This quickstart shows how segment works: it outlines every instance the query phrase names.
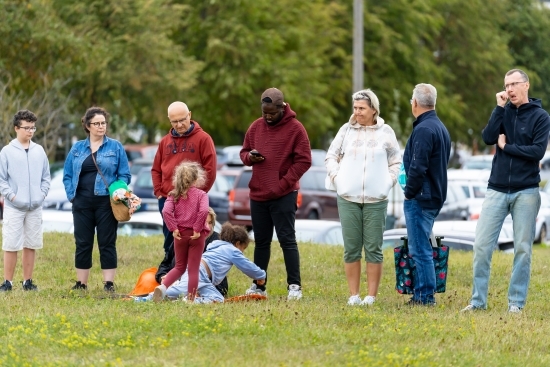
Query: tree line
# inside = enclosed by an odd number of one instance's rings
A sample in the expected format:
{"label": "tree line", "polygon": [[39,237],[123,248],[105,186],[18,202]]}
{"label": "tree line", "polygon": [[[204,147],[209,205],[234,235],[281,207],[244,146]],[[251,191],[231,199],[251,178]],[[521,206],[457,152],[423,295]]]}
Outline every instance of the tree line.
{"label": "tree line", "polygon": [[[141,126],[146,132],[140,142],[153,143],[156,134],[168,131],[167,107],[174,99],[188,103],[196,120],[211,134],[217,145],[240,144],[249,124],[261,114],[259,96],[268,87],[279,87],[308,131],[313,147],[324,148],[341,125],[348,121],[351,111],[353,2],[346,0],[281,0],[276,2],[264,0],[130,0],[0,0],[0,146],[12,139],[11,117],[18,108],[29,108],[39,115],[39,129],[35,135],[51,156],[66,135],[82,134],[78,119],[92,105],[104,106],[112,115],[110,133],[124,142],[132,142],[128,132]],[[427,81],[438,88],[438,114],[448,127],[454,141],[472,145],[479,136],[495,103],[495,95],[502,87],[505,72],[514,67],[523,68],[531,77],[530,95],[542,99],[544,108],[550,99],[550,10],[544,8],[538,0],[364,0],[364,54],[365,86],[373,89],[380,99],[382,117],[392,126],[403,144],[410,133],[412,120],[409,101],[415,84]]]}

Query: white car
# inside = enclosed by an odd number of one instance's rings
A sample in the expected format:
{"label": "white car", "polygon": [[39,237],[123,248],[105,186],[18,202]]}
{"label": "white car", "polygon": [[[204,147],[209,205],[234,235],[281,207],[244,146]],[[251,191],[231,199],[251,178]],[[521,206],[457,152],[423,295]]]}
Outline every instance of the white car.
{"label": "white car", "polygon": [[[159,212],[148,211],[134,213],[129,222],[119,222],[117,234],[123,236],[140,236],[163,235],[163,223],[162,218]],[[57,210],[43,209],[43,232],[53,232],[74,233],[73,217],[71,211],[63,210]],[[221,224],[216,221],[215,227],[215,231],[220,233],[221,229]]]}
{"label": "white car", "polygon": [[[319,220],[297,219],[295,223],[296,238],[297,242],[307,242],[315,244],[342,245],[344,244],[343,240],[341,223],[337,221]],[[274,229],[272,241],[278,241],[276,232]],[[250,233],[250,237],[254,240],[254,234],[252,230]]]}

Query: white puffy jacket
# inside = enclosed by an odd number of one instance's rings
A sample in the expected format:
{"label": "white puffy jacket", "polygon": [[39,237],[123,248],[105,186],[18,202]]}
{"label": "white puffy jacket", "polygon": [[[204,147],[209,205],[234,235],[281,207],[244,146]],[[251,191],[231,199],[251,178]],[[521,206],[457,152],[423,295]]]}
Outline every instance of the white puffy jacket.
{"label": "white puffy jacket", "polygon": [[[390,190],[397,181],[397,177],[402,160],[399,144],[392,128],[384,123],[383,118],[377,117],[377,124],[372,126],[362,126],[354,120],[352,115],[350,121],[342,126],[331,144],[324,162],[329,176],[335,185],[338,195],[347,200],[358,203],[372,203],[386,200]],[[339,159],[341,152],[343,152],[343,156]]]}

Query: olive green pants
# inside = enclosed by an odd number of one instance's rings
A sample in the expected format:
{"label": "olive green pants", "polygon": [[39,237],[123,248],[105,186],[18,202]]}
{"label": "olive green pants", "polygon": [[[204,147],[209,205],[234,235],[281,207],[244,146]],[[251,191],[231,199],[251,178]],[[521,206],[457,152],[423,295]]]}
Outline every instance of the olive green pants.
{"label": "olive green pants", "polygon": [[365,251],[365,260],[369,263],[383,263],[383,257],[382,249],[383,239],[383,233],[385,229],[388,201],[362,204],[348,201],[338,196],[337,201],[344,241],[344,259],[345,263],[352,263],[361,260],[361,254],[363,247]]}

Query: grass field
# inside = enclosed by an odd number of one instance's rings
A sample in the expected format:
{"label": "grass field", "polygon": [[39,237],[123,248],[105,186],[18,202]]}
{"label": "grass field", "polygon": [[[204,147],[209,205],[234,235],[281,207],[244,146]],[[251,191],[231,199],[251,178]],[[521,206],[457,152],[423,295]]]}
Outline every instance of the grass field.
{"label": "grass field", "polygon": [[[286,275],[280,247],[274,245],[270,265],[269,300],[264,302],[205,305],[189,305],[182,302],[146,303],[107,298],[102,288],[98,257],[96,252],[88,291],[85,295],[69,291],[75,280],[73,265],[74,241],[71,235],[47,234],[44,248],[38,254],[34,279],[40,288],[39,292],[23,292],[20,285],[21,269],[18,263],[15,291],[0,295],[0,366],[314,366],[550,366],[550,311],[548,281],[550,249],[536,245],[528,303],[521,315],[507,314],[507,290],[513,256],[502,254],[494,255],[488,310],[469,314],[458,313],[468,302],[471,290],[471,273],[472,253],[451,252],[447,293],[437,295],[437,307],[431,308],[405,306],[408,297],[398,295],[394,289],[393,254],[385,251],[384,275],[377,301],[372,307],[347,307],[348,296],[342,261],[342,248],[300,244],[304,298],[297,302],[286,302]],[[162,256],[162,238],[122,238],[118,240],[119,266],[116,282],[119,293],[130,292],[142,269],[157,266]],[[242,294],[251,282],[234,268],[229,275],[230,296]],[[253,253],[252,245],[246,253],[249,258]]]}

